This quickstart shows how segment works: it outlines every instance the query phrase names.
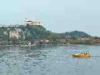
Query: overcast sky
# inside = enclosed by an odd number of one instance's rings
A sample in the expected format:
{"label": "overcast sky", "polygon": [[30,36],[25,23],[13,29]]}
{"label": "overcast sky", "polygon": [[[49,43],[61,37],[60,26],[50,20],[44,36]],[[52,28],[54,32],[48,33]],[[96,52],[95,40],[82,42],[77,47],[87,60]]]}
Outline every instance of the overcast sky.
{"label": "overcast sky", "polygon": [[22,24],[24,23],[24,19],[26,18],[34,20],[39,20],[43,22],[45,27],[49,30],[53,31],[54,32],[61,32],[72,31],[77,30],[84,31],[92,35],[100,36],[100,28],[100,0],[1,0],[0,3],[0,24]]}

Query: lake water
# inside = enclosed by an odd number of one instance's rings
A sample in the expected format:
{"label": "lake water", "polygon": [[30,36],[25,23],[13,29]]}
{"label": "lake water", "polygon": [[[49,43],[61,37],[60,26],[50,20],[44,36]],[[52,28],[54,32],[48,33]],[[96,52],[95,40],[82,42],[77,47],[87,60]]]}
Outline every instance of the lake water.
{"label": "lake water", "polygon": [[[35,48],[26,48],[14,47],[0,48],[0,75],[99,75],[100,73],[100,46],[96,46],[82,45],[72,45],[68,46],[47,46]],[[89,59],[82,59],[72,58],[72,54],[76,53],[80,53],[82,52],[87,52],[91,53],[92,57]]]}

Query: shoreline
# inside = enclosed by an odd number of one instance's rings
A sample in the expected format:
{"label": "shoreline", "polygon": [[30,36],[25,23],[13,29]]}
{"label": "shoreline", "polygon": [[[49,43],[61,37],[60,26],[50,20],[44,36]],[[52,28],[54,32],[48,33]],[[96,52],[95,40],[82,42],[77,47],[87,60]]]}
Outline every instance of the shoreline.
{"label": "shoreline", "polygon": [[32,47],[45,46],[65,46],[78,45],[88,45],[93,46],[91,45],[100,46],[100,44],[41,44],[39,45],[0,45],[0,47]]}

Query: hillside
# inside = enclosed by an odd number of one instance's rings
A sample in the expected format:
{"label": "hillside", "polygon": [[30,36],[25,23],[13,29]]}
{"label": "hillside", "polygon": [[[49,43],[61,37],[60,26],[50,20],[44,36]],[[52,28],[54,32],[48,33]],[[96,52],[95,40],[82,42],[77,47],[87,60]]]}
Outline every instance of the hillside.
{"label": "hillside", "polygon": [[0,27],[0,39],[3,39],[11,37],[9,35],[10,31],[11,32],[17,31],[20,32],[21,38],[23,37],[27,39],[30,38],[35,39],[46,38],[50,37],[48,38],[53,37],[51,38],[55,37],[58,38],[62,38],[62,35],[64,37],[68,37],[66,36],[73,38],[71,37],[79,38],[86,37],[90,37],[90,35],[84,32],[80,31],[75,31],[63,33],[62,34],[58,33],[54,33],[50,31],[46,30],[46,28],[44,28],[44,27],[40,25],[36,26],[34,26],[36,25],[32,26],[18,25],[20,26],[16,26],[10,27],[11,26],[5,27]]}
{"label": "hillside", "polygon": [[63,35],[66,37],[77,38],[81,38],[92,37],[90,35],[84,32],[80,31],[73,31],[71,32],[67,32]]}
{"label": "hillside", "polygon": [[75,31],[63,33],[62,34],[58,33],[54,33],[50,31],[46,30],[47,29],[40,25],[20,25],[18,26],[12,26],[4,27],[0,27],[0,40],[1,42],[0,43],[8,42],[8,44],[11,43],[9,44],[16,43],[21,43],[27,41],[25,42],[30,41],[34,41],[38,40],[47,39],[51,41],[52,42],[58,42],[60,38],[61,39],[66,39],[71,38],[69,39],[76,38],[83,38],[92,37],[90,35],[84,32],[79,31]]}

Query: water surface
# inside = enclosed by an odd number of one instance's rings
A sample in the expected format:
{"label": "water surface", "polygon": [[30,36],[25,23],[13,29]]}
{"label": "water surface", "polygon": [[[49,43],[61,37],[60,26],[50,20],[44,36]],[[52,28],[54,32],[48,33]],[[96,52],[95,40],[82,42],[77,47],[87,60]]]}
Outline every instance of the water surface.
{"label": "water surface", "polygon": [[[0,48],[0,75],[99,75],[100,73],[100,46],[96,46],[82,45],[71,45],[69,46],[48,46],[33,48],[30,47],[28,48],[12,47]],[[92,57],[89,59],[80,59],[72,58],[72,54],[77,53],[81,53],[83,52],[88,52],[92,54]]]}

